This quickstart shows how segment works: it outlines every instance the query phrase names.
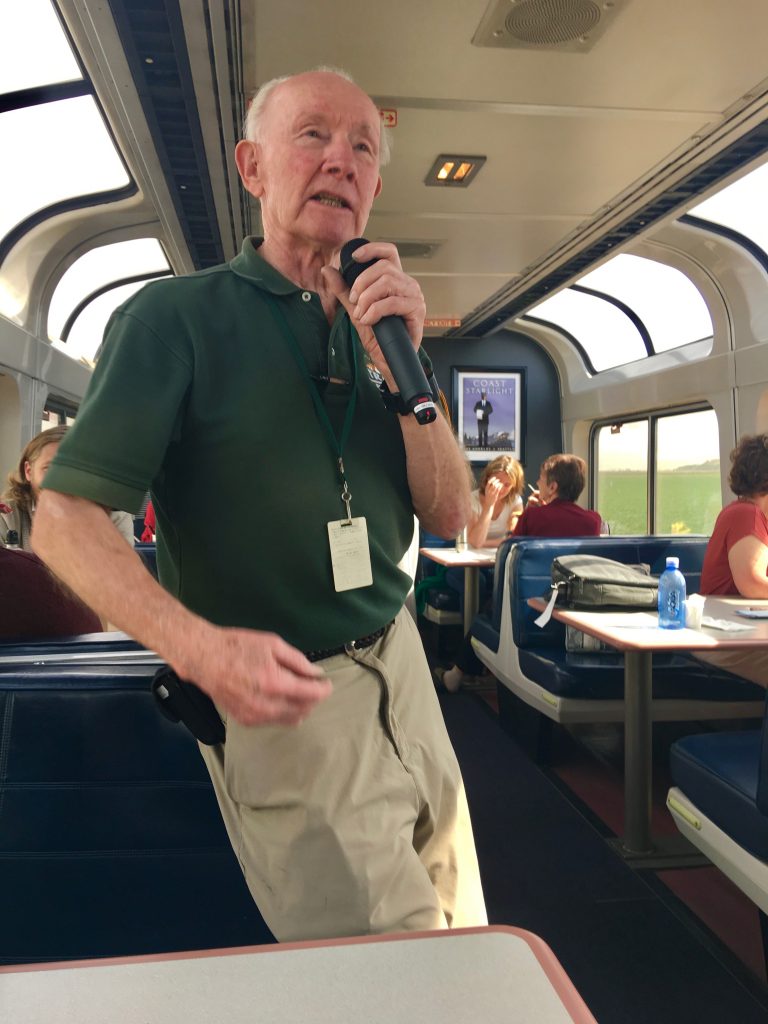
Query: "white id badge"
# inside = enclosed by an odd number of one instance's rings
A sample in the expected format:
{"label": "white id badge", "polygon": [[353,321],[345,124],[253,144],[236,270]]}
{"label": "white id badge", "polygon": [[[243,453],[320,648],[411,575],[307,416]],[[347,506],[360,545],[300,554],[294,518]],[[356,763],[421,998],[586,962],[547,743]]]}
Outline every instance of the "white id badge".
{"label": "white id badge", "polygon": [[483,418],[483,410],[481,409],[477,409],[476,412],[476,416],[479,421]]}
{"label": "white id badge", "polygon": [[366,522],[365,517],[355,517],[350,520],[331,521],[327,524],[335,590],[338,592],[372,585],[373,582]]}

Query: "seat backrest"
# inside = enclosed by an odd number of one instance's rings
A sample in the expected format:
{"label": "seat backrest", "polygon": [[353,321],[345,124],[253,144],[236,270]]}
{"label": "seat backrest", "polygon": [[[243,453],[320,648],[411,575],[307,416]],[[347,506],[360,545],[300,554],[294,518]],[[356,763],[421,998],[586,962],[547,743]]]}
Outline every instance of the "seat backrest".
{"label": "seat backrest", "polygon": [[526,604],[530,597],[548,597],[550,592],[552,560],[557,556],[577,553],[598,555],[628,564],[648,564],[652,574],[658,575],[664,570],[667,556],[675,555],[680,559],[680,568],[685,576],[689,594],[697,591],[708,537],[689,535],[666,536],[611,536],[572,538],[521,538],[515,542],[507,580],[513,624],[513,636],[517,647],[532,648],[563,646],[564,626],[552,620],[542,629],[534,624],[537,613]]}
{"label": "seat backrest", "polygon": [[764,712],[762,726],[761,748],[758,783],[757,789],[756,802],[758,807],[762,813],[768,815],[768,702],[767,700]]}
{"label": "seat backrest", "polygon": [[134,546],[135,551],[139,554],[146,567],[155,578],[158,578],[156,546],[155,542],[147,543],[137,542]]}
{"label": "seat backrest", "polygon": [[157,709],[149,687],[156,665],[4,665],[0,677],[0,875],[3,927],[0,931],[0,962],[110,956],[268,942],[272,939],[248,892],[224,828],[215,795],[195,740],[184,727],[170,723]]}

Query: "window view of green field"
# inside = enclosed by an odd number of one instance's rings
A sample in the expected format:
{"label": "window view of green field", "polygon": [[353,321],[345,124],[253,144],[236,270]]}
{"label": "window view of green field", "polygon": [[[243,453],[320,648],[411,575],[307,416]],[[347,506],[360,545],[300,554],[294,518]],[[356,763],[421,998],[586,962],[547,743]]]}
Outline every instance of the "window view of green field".
{"label": "window view of green field", "polygon": [[[597,475],[596,506],[612,535],[656,533],[660,534],[689,533],[709,535],[722,505],[716,417],[712,410],[654,417],[623,424],[601,427],[597,437],[598,470]],[[653,471],[655,486],[655,505],[649,518],[649,483],[648,456],[651,431],[655,432],[655,457]]]}

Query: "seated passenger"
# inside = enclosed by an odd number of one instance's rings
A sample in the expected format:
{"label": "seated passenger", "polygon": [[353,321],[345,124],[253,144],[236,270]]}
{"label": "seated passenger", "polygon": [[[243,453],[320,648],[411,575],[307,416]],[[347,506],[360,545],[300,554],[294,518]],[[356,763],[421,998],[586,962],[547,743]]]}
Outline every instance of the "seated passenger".
{"label": "seated passenger", "polygon": [[597,512],[580,507],[576,503],[584,488],[586,481],[586,462],[574,454],[556,454],[550,456],[541,464],[537,490],[529,497],[525,510],[516,521],[512,532],[517,536],[563,537],[597,536],[601,534],[602,520]]}
{"label": "seated passenger", "polygon": [[[513,456],[503,455],[495,458],[484,467],[475,490],[471,491],[471,515],[466,529],[468,545],[477,548],[497,548],[510,532],[523,509],[522,494],[525,484],[523,467]],[[463,607],[464,584],[464,569],[452,568],[445,573],[445,581],[448,586],[459,593]],[[479,577],[479,603],[482,607],[492,584],[493,572],[489,569],[483,569]],[[467,464],[467,471],[471,478],[471,468]]]}
{"label": "seated passenger", "polygon": [[[537,491],[529,497],[525,510],[515,519],[510,532],[515,536],[572,537],[601,535],[602,520],[597,512],[586,510],[575,504],[586,483],[586,462],[573,454],[557,454],[549,457],[541,465]],[[470,632],[465,638],[454,665],[447,671],[439,667],[435,669],[435,677],[451,692],[456,692],[468,679],[483,672],[484,668],[472,649]]]}
{"label": "seated passenger", "polygon": [[[16,545],[26,551],[31,551],[30,537],[35,506],[39,498],[41,483],[67,430],[67,426],[58,426],[42,432],[28,442],[20,456],[18,466],[8,477],[8,488],[0,504],[0,546],[7,545],[9,531],[16,531]],[[128,513],[121,511],[111,511],[110,517],[128,543],[134,545],[133,519]]]}
{"label": "seated passenger", "polygon": [[53,575],[37,556],[30,552],[0,547],[0,636],[5,640],[47,639],[101,631],[102,627],[99,617],[57,579]]}
{"label": "seated passenger", "polygon": [[476,489],[471,494],[472,510],[467,529],[468,543],[474,547],[496,548],[514,528],[514,524],[523,511],[522,492],[525,484],[523,468],[516,459],[508,455],[502,455],[489,462],[483,470]]}
{"label": "seated passenger", "polygon": [[[730,489],[738,497],[719,513],[705,553],[700,582],[700,592],[705,595],[737,595],[758,600],[768,600],[768,433],[742,437],[730,456],[732,465],[729,477]],[[720,651],[716,652],[696,652],[696,657],[768,688],[768,651]]]}

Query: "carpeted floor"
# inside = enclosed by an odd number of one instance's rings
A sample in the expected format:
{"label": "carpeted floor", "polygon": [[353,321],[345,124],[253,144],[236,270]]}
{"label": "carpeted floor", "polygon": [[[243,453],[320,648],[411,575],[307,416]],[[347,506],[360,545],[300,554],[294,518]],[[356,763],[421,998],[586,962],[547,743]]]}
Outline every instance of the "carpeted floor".
{"label": "carpeted floor", "polygon": [[471,810],[490,921],[529,928],[550,944],[600,1024],[724,1024],[767,1024],[768,994],[733,968],[684,917],[676,915],[641,874],[633,872],[609,848],[603,838],[501,728],[495,715],[476,695],[440,695],[445,719],[461,765]]}

